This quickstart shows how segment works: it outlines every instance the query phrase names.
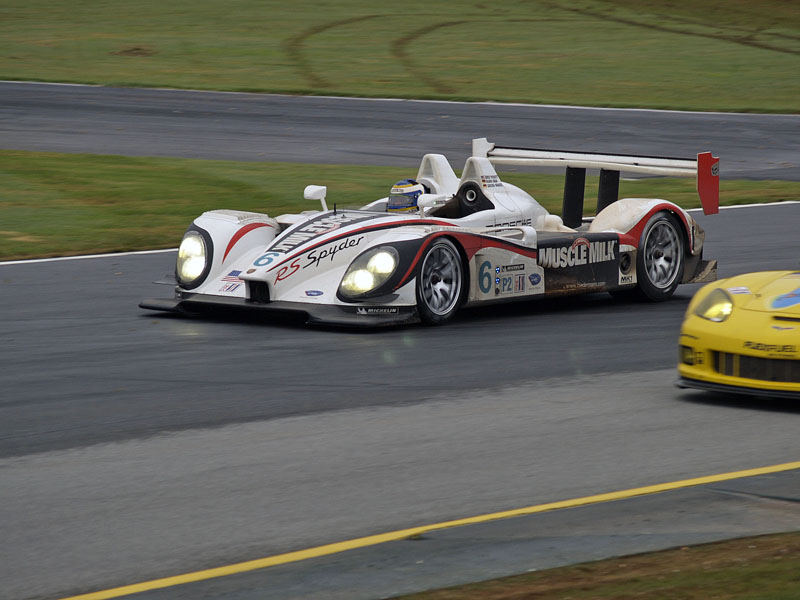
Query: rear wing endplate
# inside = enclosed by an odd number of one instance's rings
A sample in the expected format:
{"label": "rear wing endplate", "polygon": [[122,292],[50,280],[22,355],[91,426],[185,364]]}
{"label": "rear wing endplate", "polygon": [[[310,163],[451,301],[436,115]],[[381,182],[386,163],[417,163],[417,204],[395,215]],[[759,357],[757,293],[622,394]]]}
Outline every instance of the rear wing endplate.
{"label": "rear wing endplate", "polygon": [[564,220],[578,209],[578,224],[582,217],[585,174],[587,168],[600,169],[600,186],[598,194],[598,212],[618,199],[619,174],[622,172],[677,177],[696,177],[697,190],[705,215],[716,214],[719,209],[719,159],[708,152],[698,154],[696,159],[555,151],[551,150],[500,147],[483,137],[472,141],[472,156],[487,158],[495,165],[558,167],[567,168],[564,197]]}

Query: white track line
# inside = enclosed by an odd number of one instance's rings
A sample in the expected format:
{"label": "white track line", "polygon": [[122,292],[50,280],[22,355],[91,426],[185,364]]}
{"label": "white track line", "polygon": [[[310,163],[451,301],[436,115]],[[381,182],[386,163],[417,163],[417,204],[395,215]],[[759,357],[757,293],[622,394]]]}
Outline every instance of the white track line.
{"label": "white track line", "polygon": [[[745,204],[739,205],[721,206],[719,210],[724,210],[744,208],[763,207],[770,206],[785,205],[796,204],[800,204],[800,201],[777,201],[779,202],[763,203]],[[687,209],[687,212],[695,212],[702,211],[702,208],[696,208],[692,209]]]}
{"label": "white track line", "polygon": [[204,90],[158,87],[130,88],[92,84],[86,84],[32,81],[0,80],[0,83],[61,86],[66,87],[76,87],[145,90],[207,94],[216,94],[239,95],[290,98],[294,97],[349,101],[392,102],[410,102],[461,105],[507,106],[537,108],[548,108],[595,111],[614,111],[660,113],[711,115],[739,115],[763,118],[768,117],[794,117],[800,119],[800,115],[789,113],[760,113],[738,112],[694,111],[667,109],[633,108],[601,107],[570,105],[521,103],[515,102],[480,101],[472,102],[426,99],[396,98],[367,98],[351,96],[297,95],[269,93]]}
{"label": "white track line", "polygon": [[[174,252],[179,248],[169,248],[171,249],[150,250],[115,253],[69,256],[49,258],[5,261],[0,262],[0,266],[27,264],[96,258],[104,258],[146,254],[154,254]],[[800,201],[783,201],[778,202],[755,204],[724,206],[720,207],[720,210],[724,210],[744,208],[764,207],[794,204],[800,204]],[[697,212],[702,210],[700,207],[693,209],[688,209],[687,212]]]}
{"label": "white track line", "polygon": [[89,259],[94,258],[104,258],[125,256],[147,254],[155,254],[171,252],[175,252],[179,248],[171,248],[169,249],[151,250],[101,254],[68,256],[36,259],[30,259],[11,261],[6,261],[0,262],[0,266],[27,264],[73,260]]}

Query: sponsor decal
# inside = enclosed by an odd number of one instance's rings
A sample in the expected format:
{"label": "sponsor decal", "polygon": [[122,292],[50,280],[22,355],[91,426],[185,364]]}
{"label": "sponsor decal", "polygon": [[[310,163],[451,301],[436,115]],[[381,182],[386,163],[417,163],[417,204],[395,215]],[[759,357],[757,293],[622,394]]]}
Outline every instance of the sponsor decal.
{"label": "sponsor decal", "polygon": [[529,276],[529,280],[532,286],[534,286],[538,285],[541,281],[541,277],[538,273],[534,273],[530,275]]}
{"label": "sponsor decal", "polygon": [[505,265],[500,267],[498,272],[507,272],[520,271],[524,271],[525,267],[523,264],[515,264],[513,265]]}
{"label": "sponsor decal", "polygon": [[525,226],[525,225],[529,226],[533,223],[531,218],[526,219],[521,219],[513,221],[505,222],[501,223],[497,223],[493,226],[488,224],[486,227],[506,227]]}
{"label": "sponsor decal", "polygon": [[605,262],[615,260],[617,247],[617,240],[589,242],[586,238],[577,238],[570,246],[539,248],[539,264],[545,268],[560,268]]}
{"label": "sponsor decal", "polygon": [[627,284],[632,283],[634,282],[634,278],[633,274],[620,274],[619,281],[620,284]]}
{"label": "sponsor decal", "polygon": [[222,292],[233,292],[239,288],[242,284],[240,283],[236,283],[230,282],[232,283],[227,283],[220,288],[219,291]]}
{"label": "sponsor decal", "polygon": [[270,250],[282,253],[289,253],[297,247],[318,236],[332,232],[345,226],[352,225],[356,223],[375,218],[374,215],[340,213],[335,215],[328,214],[312,219],[298,228],[294,230],[288,235],[276,243],[271,246]]}
{"label": "sponsor decal", "polygon": [[732,294],[751,294],[751,290],[747,287],[743,286],[736,286],[734,287],[730,287],[726,290]]}
{"label": "sponsor decal", "polygon": [[495,295],[505,294],[524,293],[525,291],[525,273],[521,274],[515,274],[508,276],[495,277]]}
{"label": "sponsor decal", "polygon": [[498,175],[483,175],[480,176],[481,182],[482,187],[487,188],[493,188],[502,187],[502,183]]}
{"label": "sponsor decal", "polygon": [[295,273],[300,269],[300,258],[294,260],[288,265],[282,266],[277,272],[275,282],[276,284],[281,281],[288,278]]}
{"label": "sponsor decal", "polygon": [[307,262],[303,266],[304,269],[312,266],[316,268],[319,266],[320,262],[326,258],[330,258],[331,263],[334,259],[336,253],[342,250],[358,246],[365,237],[361,236],[357,238],[351,237],[340,242],[321,249],[316,249],[307,253]]}
{"label": "sponsor decal", "polygon": [[800,287],[791,292],[777,296],[771,303],[772,307],[777,309],[788,308],[800,304]]}
{"label": "sponsor decal", "polygon": [[766,344],[749,341],[744,341],[744,348],[756,351],[778,353],[795,353],[798,348],[794,345]]}
{"label": "sponsor decal", "polygon": [[719,174],[719,162],[717,162],[712,165],[711,170],[711,175],[714,176],[718,176]]}
{"label": "sponsor decal", "polygon": [[241,271],[237,270],[234,270],[225,276],[221,278],[221,281],[230,282],[237,282],[241,283],[243,281],[238,276],[241,275]]}
{"label": "sponsor decal", "polygon": [[309,297],[318,297],[323,295],[323,292],[319,290],[305,290],[305,295]]}
{"label": "sponsor decal", "polygon": [[[364,238],[364,236],[356,238],[349,238],[320,250],[316,249],[306,253],[306,262],[302,266],[303,269],[312,266],[317,267],[323,259],[330,258],[331,262],[338,251],[348,248],[357,247]],[[282,266],[277,270],[275,284],[288,278],[301,269],[301,258],[295,258],[290,264]]]}
{"label": "sponsor decal", "polygon": [[368,315],[391,314],[399,314],[399,307],[358,307],[355,314],[362,315]]}
{"label": "sponsor decal", "polygon": [[563,289],[568,290],[600,290],[604,289],[606,284],[602,282],[571,282],[564,284]]}

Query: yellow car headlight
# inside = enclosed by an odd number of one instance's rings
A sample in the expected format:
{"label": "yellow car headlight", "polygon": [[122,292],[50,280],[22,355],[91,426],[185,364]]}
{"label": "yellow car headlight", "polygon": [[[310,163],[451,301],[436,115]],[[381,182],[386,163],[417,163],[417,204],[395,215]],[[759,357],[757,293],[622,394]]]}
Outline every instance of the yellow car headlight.
{"label": "yellow car headlight", "polygon": [[728,318],[732,312],[733,308],[733,302],[730,296],[726,292],[721,289],[716,289],[711,292],[695,307],[694,314],[708,320],[716,322],[721,322]]}
{"label": "yellow car headlight", "polygon": [[340,284],[339,289],[340,294],[347,298],[356,298],[375,290],[395,273],[398,262],[398,253],[393,247],[383,246],[369,250],[356,259],[347,270]]}
{"label": "yellow car headlight", "polygon": [[184,236],[179,248],[176,266],[176,273],[178,281],[185,287],[197,282],[206,270],[207,262],[207,251],[205,239],[198,231],[190,230]]}

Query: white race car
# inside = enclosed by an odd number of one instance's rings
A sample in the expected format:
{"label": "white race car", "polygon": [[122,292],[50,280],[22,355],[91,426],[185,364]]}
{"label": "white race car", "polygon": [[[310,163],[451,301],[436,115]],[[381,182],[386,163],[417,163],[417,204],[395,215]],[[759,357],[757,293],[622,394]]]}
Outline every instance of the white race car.
{"label": "white race car", "polygon": [[[266,214],[228,210],[205,211],[187,230],[178,250],[174,298],[142,300],[141,308],[195,314],[210,306],[302,312],[310,323],[371,326],[419,321],[429,324],[444,324],[463,306],[603,291],[618,295],[637,295],[653,301],[668,299],[680,283],[711,281],[716,278],[716,261],[702,260],[704,232],[690,215],[675,204],[661,199],[618,198],[619,171],[660,175],[697,177],[698,190],[706,215],[718,211],[718,159],[705,152],[694,160],[501,148],[483,139],[473,140],[473,151],[459,179],[443,154],[424,155],[416,179],[429,192],[418,197],[414,212],[387,212],[387,197],[356,210],[328,210],[323,186],[306,186],[305,199],[321,201],[321,209],[271,218]],[[548,213],[529,193],[500,179],[494,164],[567,167],[562,217]],[[586,168],[601,169],[597,216],[583,219],[583,191]]]}

